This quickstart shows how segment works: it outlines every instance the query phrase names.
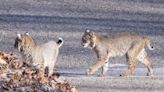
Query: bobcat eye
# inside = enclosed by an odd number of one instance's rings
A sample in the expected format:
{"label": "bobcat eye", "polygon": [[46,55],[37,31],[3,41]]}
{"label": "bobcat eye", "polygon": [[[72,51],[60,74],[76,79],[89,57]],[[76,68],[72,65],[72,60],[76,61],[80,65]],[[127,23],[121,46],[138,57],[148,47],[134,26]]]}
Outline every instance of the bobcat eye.
{"label": "bobcat eye", "polygon": [[88,41],[88,39],[87,38],[83,38],[82,41],[83,43],[87,43]]}
{"label": "bobcat eye", "polygon": [[86,40],[82,40],[83,43],[86,43]]}
{"label": "bobcat eye", "polygon": [[18,42],[22,42],[22,40],[21,39],[17,37],[16,40]]}

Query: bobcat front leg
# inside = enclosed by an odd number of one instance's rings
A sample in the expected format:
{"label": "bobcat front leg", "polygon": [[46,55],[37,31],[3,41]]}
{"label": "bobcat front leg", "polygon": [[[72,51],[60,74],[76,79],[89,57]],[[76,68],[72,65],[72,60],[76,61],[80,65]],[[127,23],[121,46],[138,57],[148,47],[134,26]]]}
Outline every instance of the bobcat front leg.
{"label": "bobcat front leg", "polygon": [[145,46],[140,43],[135,43],[137,44],[133,44],[135,45],[130,49],[129,50],[127,53],[127,56],[129,60],[128,59],[129,63],[129,66],[127,72],[124,73],[119,76],[129,76],[133,74],[131,73],[133,73],[135,69],[137,64],[136,59],[137,61],[137,57],[139,53],[140,51],[141,53],[141,51],[144,47]]}
{"label": "bobcat front leg", "polygon": [[108,58],[107,56],[103,56],[105,57],[98,58],[98,59],[94,65],[90,66],[87,70],[87,75],[90,75],[94,73],[97,69],[101,67],[107,62]]}
{"label": "bobcat front leg", "polygon": [[108,69],[108,65],[109,67],[108,62],[107,60],[103,66],[102,65],[102,70],[100,75],[98,76],[106,76]]}

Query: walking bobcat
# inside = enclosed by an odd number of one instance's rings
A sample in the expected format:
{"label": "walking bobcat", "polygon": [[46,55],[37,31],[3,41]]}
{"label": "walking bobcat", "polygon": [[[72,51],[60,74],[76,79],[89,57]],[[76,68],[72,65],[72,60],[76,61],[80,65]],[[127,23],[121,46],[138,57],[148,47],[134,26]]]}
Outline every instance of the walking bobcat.
{"label": "walking bobcat", "polygon": [[124,73],[119,76],[127,76],[131,75],[136,67],[136,62],[137,60],[144,64],[147,67],[148,71],[148,76],[152,76],[153,74],[152,64],[151,64],[146,51],[145,50],[145,45],[151,50],[155,49],[150,45],[150,41],[149,39],[138,34],[133,32],[122,32],[114,33],[107,35],[100,35],[92,31],[88,30],[86,30],[82,37],[82,39],[81,43],[84,47],[88,47],[90,46],[95,52],[98,58],[95,64],[91,66],[87,69],[87,74],[89,75],[94,73],[98,68],[102,67],[102,71],[101,74],[102,76],[106,75],[106,73],[108,69],[108,59],[111,57],[127,55],[129,63],[129,65],[128,70]]}

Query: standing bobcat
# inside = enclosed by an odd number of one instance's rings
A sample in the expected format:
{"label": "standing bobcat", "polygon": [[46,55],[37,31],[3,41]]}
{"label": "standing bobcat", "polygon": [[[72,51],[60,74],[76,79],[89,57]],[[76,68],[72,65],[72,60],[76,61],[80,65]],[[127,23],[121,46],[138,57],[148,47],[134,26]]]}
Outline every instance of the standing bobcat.
{"label": "standing bobcat", "polygon": [[149,39],[138,34],[133,32],[120,32],[107,35],[99,35],[92,31],[88,30],[86,30],[82,37],[82,42],[81,42],[84,47],[86,47],[90,46],[95,52],[98,58],[95,64],[91,66],[87,69],[87,74],[89,75],[94,73],[98,68],[102,67],[102,71],[101,76],[105,75],[108,69],[108,59],[111,57],[127,55],[127,56],[129,63],[128,71],[120,75],[121,76],[127,76],[131,75],[136,67],[136,62],[137,60],[144,64],[147,67],[148,71],[148,76],[152,76],[153,74],[152,64],[151,64],[146,51],[145,50],[145,45],[151,50],[155,49],[150,45],[150,41]]}
{"label": "standing bobcat", "polygon": [[61,47],[63,43],[63,39],[61,37],[57,42],[55,41],[50,41],[46,43],[41,45],[37,45],[29,34],[30,33],[26,33],[22,34],[17,34],[17,37],[15,41],[15,46],[21,53],[23,55],[26,62],[25,62],[26,64],[34,66],[38,68],[43,72],[45,73],[46,68],[47,69],[49,70],[49,74],[48,74],[49,76],[53,74],[54,65],[55,65],[57,57],[59,52],[59,48]]}

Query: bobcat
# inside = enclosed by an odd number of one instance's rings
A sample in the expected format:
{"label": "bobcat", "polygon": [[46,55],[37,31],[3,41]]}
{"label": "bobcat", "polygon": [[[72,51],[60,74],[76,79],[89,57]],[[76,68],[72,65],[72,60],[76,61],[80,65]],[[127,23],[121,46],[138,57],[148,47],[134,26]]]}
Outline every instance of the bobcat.
{"label": "bobcat", "polygon": [[15,40],[15,45],[14,45],[18,50],[19,51],[20,51],[23,56],[25,60],[25,62],[26,64],[34,66],[38,68],[43,72],[45,73],[46,69],[50,70],[49,71],[48,76],[49,74],[49,76],[53,74],[54,65],[55,65],[57,57],[59,52],[59,48],[61,47],[63,43],[63,39],[61,37],[57,42],[55,41],[50,41],[46,43],[41,45],[37,45],[34,41],[32,37],[27,32],[23,34],[17,34],[17,36]]}
{"label": "bobcat", "polygon": [[86,30],[82,37],[81,42],[82,46],[85,47],[91,47],[95,52],[98,58],[95,64],[91,66],[87,69],[87,74],[89,75],[94,73],[97,69],[101,67],[102,69],[101,75],[103,76],[106,75],[107,69],[108,71],[108,59],[111,57],[113,57],[127,55],[128,61],[129,61],[129,65],[128,70],[124,73],[119,75],[122,76],[130,76],[133,72],[136,67],[136,62],[137,60],[144,64],[147,67],[148,71],[148,76],[152,76],[153,74],[152,64],[151,64],[146,51],[145,50],[145,45],[151,50],[155,49],[154,48],[154,47],[150,45],[150,40],[147,38],[136,33],[132,32],[120,32],[114,33],[107,35],[100,35],[92,31],[88,30]]}

